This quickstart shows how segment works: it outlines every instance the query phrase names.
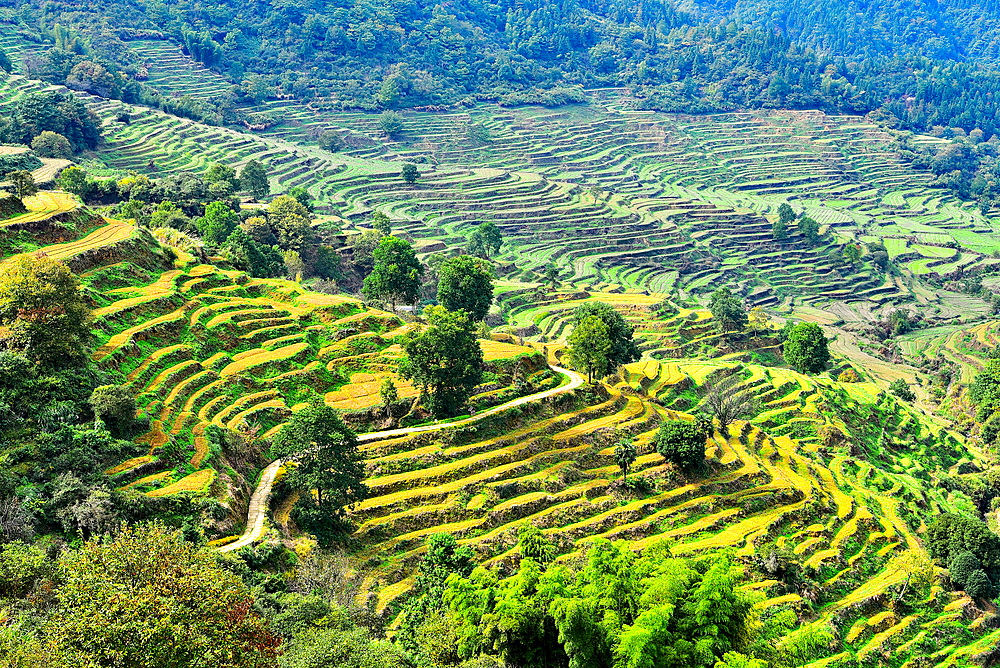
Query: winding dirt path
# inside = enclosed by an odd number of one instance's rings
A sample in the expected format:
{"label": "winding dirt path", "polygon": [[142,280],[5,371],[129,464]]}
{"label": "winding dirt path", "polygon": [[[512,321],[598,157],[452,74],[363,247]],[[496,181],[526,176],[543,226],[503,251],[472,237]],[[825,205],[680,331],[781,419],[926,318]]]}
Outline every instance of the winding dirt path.
{"label": "winding dirt path", "polygon": [[[568,378],[569,382],[558,387],[515,399],[459,421],[373,432],[358,435],[357,439],[361,444],[394,437],[439,430],[469,424],[514,407],[541,400],[577,389],[585,383],[585,378],[577,372],[556,366],[551,366],[553,370]],[[221,547],[219,552],[229,552],[251,544],[259,540],[263,533],[266,519],[267,502],[273,485],[275,476],[284,460],[274,460],[263,470],[257,487],[250,498],[248,510],[248,519],[245,531],[239,540]]]}

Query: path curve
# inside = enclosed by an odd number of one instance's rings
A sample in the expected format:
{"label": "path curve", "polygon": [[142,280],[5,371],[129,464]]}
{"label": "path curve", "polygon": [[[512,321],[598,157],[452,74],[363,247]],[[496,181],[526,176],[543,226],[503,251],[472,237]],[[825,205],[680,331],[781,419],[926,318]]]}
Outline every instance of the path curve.
{"label": "path curve", "polygon": [[[372,432],[358,435],[357,439],[360,444],[400,436],[433,431],[470,424],[511,408],[544,399],[577,389],[585,383],[585,378],[577,372],[557,366],[550,366],[554,371],[568,378],[570,382],[548,390],[518,398],[497,406],[465,419],[453,422]],[[263,533],[266,517],[267,502],[278,470],[284,460],[274,460],[263,470],[257,487],[250,498],[248,509],[248,519],[245,531],[239,540],[219,548],[219,552],[227,552],[239,549],[260,539]]]}

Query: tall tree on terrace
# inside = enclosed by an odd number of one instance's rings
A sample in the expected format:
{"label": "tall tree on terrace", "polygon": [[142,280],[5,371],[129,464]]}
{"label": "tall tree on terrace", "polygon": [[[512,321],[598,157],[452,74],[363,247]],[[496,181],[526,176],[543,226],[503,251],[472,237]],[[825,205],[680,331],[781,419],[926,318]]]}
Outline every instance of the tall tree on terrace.
{"label": "tall tree on terrace", "polygon": [[255,160],[249,160],[243,168],[239,176],[239,182],[242,187],[251,194],[255,200],[259,200],[270,193],[270,185],[268,179],[267,170],[262,163]]}
{"label": "tall tree on terrace", "polygon": [[467,255],[462,255],[445,261],[440,265],[437,299],[445,308],[451,311],[461,310],[467,312],[474,323],[484,320],[492,303],[494,274],[492,265]]}
{"label": "tall tree on terrace", "polygon": [[574,325],[578,324],[589,316],[596,316],[601,320],[607,329],[610,348],[607,354],[607,366],[594,370],[603,374],[616,367],[638,360],[641,354],[633,339],[634,327],[614,307],[606,302],[586,302],[575,309],[573,316]]}
{"label": "tall tree on terrace", "polygon": [[411,245],[404,240],[394,237],[383,237],[373,254],[374,266],[371,272],[364,280],[362,292],[370,299],[389,300],[395,313],[397,301],[401,300],[412,304],[418,299],[420,292],[420,278],[424,271],[423,265],[418,260]]}
{"label": "tall tree on terrace", "polygon": [[420,385],[429,396],[432,411],[439,417],[447,417],[455,414],[471,395],[472,389],[482,381],[483,355],[481,347],[474,333],[471,321],[465,311],[451,312],[441,306],[428,306],[424,313],[429,325],[421,334],[409,338],[403,345],[406,355],[400,366],[401,376]]}
{"label": "tall tree on terrace", "polygon": [[597,315],[589,315],[575,325],[568,339],[568,357],[571,364],[578,369],[586,372],[588,376],[588,383],[592,381],[594,373],[602,374],[607,367],[612,348],[607,326]]}
{"label": "tall tree on terrace", "polygon": [[316,534],[326,544],[335,536],[348,506],[367,497],[368,490],[363,481],[365,476],[364,463],[355,434],[344,424],[336,410],[317,400],[292,416],[275,438],[273,449],[278,456],[293,456],[297,463],[288,475],[288,483],[302,492],[291,517],[303,528]]}
{"label": "tall tree on terrace", "polygon": [[723,287],[716,290],[712,295],[710,303],[710,310],[720,333],[725,334],[733,332],[740,332],[747,326],[748,318],[742,299],[733,294],[729,287]]}

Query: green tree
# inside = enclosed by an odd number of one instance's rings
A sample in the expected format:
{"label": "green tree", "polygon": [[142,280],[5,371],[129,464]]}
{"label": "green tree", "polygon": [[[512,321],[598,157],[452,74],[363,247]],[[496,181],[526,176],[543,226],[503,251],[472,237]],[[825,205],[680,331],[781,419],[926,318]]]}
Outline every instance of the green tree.
{"label": "green tree", "polygon": [[794,209],[786,202],[783,202],[778,209],[778,220],[787,227],[789,225],[794,221],[795,217]]}
{"label": "green tree", "polygon": [[251,159],[244,166],[239,176],[239,182],[244,190],[250,193],[255,200],[259,200],[270,194],[270,186],[268,178],[267,170],[264,165],[256,160]]}
{"label": "green tree", "polygon": [[224,165],[219,163],[212,163],[206,171],[204,179],[209,185],[209,189],[213,197],[225,198],[230,196],[240,190],[240,181],[234,168],[228,165]]}
{"label": "green tree", "polygon": [[383,236],[377,230],[367,230],[355,238],[352,247],[353,257],[353,263],[360,272],[366,274],[370,272],[374,264],[374,251],[378,248]]}
{"label": "green tree", "polygon": [[592,382],[594,372],[602,373],[607,367],[612,348],[607,327],[600,317],[590,314],[575,325],[568,339],[567,358],[576,369],[587,372],[588,382]]}
{"label": "green tree", "polygon": [[23,352],[30,358],[47,366],[79,361],[90,334],[91,313],[80,291],[79,280],[66,266],[42,254],[34,255],[19,255],[0,263],[0,347]]}
{"label": "green tree", "polygon": [[559,285],[559,269],[554,265],[550,265],[546,268],[545,275],[545,282],[550,285],[553,290]]}
{"label": "green tree", "polygon": [[742,332],[748,324],[748,316],[742,300],[738,297],[727,287],[721,287],[712,294],[710,304],[710,310],[719,332],[725,334],[736,332]]}
{"label": "green tree", "polygon": [[372,213],[372,228],[384,237],[391,235],[391,221],[389,215],[377,210]]}
{"label": "green tree", "polygon": [[480,233],[487,259],[493,254],[498,253],[503,243],[503,237],[501,231],[494,221],[490,220],[480,225],[477,231]]}
{"label": "green tree", "polygon": [[852,266],[861,259],[861,249],[857,244],[849,243],[845,247],[842,256],[845,263]]}
{"label": "green tree", "polygon": [[61,189],[83,198],[89,193],[92,187],[87,174],[84,170],[74,165],[66,168],[62,170],[57,178],[56,183]]}
{"label": "green tree", "polygon": [[221,246],[234,231],[239,223],[239,216],[223,202],[211,202],[206,207],[205,215],[196,221],[197,228],[206,244]]}
{"label": "green tree", "polygon": [[289,485],[301,491],[300,500],[293,509],[292,517],[298,525],[314,534],[325,544],[332,542],[343,529],[343,520],[347,506],[366,499],[368,490],[363,482],[365,475],[364,462],[355,434],[343,423],[338,412],[317,399],[307,407],[293,414],[275,437],[273,449],[280,456],[291,456],[297,461],[287,478]]}
{"label": "green tree", "polygon": [[642,356],[633,338],[635,328],[612,305],[605,302],[592,301],[586,302],[574,310],[572,322],[575,326],[591,315],[598,316],[607,328],[611,348],[607,355],[608,367],[596,370],[604,374],[619,366],[638,360]]}
{"label": "green tree", "polygon": [[449,578],[454,575],[461,578],[468,577],[475,566],[473,551],[469,546],[459,545],[452,533],[437,533],[430,536],[427,543],[427,551],[419,563],[410,596],[404,605],[399,618],[399,631],[395,639],[404,649],[420,660],[428,653],[421,631],[427,621],[445,607],[443,596]]}
{"label": "green tree", "polygon": [[316,250],[318,243],[316,234],[312,227],[312,220],[308,209],[297,199],[289,195],[281,195],[274,198],[267,207],[268,224],[276,236],[277,244],[282,250],[289,250],[298,252],[310,267],[315,260]]}
{"label": "green tree", "polygon": [[399,395],[395,384],[390,377],[385,377],[380,385],[379,392],[382,405],[387,408],[393,405],[399,400]]}
{"label": "green tree", "polygon": [[798,229],[809,242],[815,244],[820,240],[820,224],[809,216],[802,216],[798,221],[797,225]]}
{"label": "green tree", "polygon": [[827,340],[821,327],[815,323],[800,323],[793,326],[789,332],[783,348],[784,359],[787,363],[803,373],[818,373],[825,369],[830,357]]}
{"label": "green tree", "polygon": [[379,117],[378,122],[379,129],[388,137],[392,138],[402,132],[404,123],[402,117],[397,113],[391,110],[383,112]]}
{"label": "green tree", "polygon": [[622,471],[623,478],[627,480],[629,467],[636,461],[637,453],[632,437],[628,436],[624,436],[619,439],[614,448],[614,459],[616,463]]}
{"label": "green tree", "polygon": [[466,249],[469,254],[482,258],[487,258],[488,252],[485,240],[480,230],[476,229],[468,236]]}
{"label": "green tree", "polygon": [[47,130],[41,133],[32,140],[31,145],[32,151],[37,155],[44,158],[53,158],[68,159],[72,154],[72,147],[67,138],[58,133]]}
{"label": "green tree", "polygon": [[223,247],[224,255],[234,266],[247,272],[255,278],[269,278],[281,276],[285,269],[284,261],[281,254],[274,247],[258,243],[245,232],[241,227],[237,226],[227,238]]}
{"label": "green tree", "polygon": [[299,186],[295,186],[288,190],[287,195],[297,200],[310,214],[314,212],[314,207],[310,193],[305,187]]}
{"label": "green tree", "polygon": [[127,436],[135,421],[137,407],[135,398],[128,388],[120,385],[103,385],[94,389],[90,397],[89,402],[94,412],[95,416],[104,422],[111,434],[118,438]]}
{"label": "green tree", "polygon": [[405,163],[401,169],[401,177],[407,184],[412,185],[416,182],[420,175],[420,174],[416,166],[412,163]]}
{"label": "green tree", "polygon": [[269,632],[265,621],[254,611],[252,594],[240,578],[218,563],[216,555],[184,541],[180,533],[155,524],[142,527],[122,526],[112,538],[88,540],[79,551],[69,551],[61,562],[62,585],[57,591],[62,608],[45,629],[45,638],[51,641],[69,665],[194,668],[203,664],[228,668],[255,668],[275,665],[280,640]]}
{"label": "green tree", "polygon": [[772,225],[772,238],[779,241],[787,238],[787,225],[779,219],[775,221]]}
{"label": "green tree", "polygon": [[429,395],[431,409],[437,417],[448,417],[456,414],[471,395],[473,388],[481,382],[483,370],[483,352],[473,330],[473,325],[465,311],[451,312],[441,306],[428,306],[424,312],[428,327],[418,335],[409,337],[403,345],[406,356],[400,366],[402,378],[411,379]]}
{"label": "green tree", "polygon": [[556,548],[544,535],[541,529],[529,522],[525,522],[518,529],[518,550],[524,558],[531,559],[542,565],[548,564],[556,558]]}
{"label": "green tree", "polygon": [[467,312],[473,322],[479,322],[485,319],[493,299],[493,282],[495,278],[492,265],[467,255],[461,255],[445,261],[440,265],[437,298],[438,302],[451,312],[461,310]]}
{"label": "green tree", "polygon": [[383,237],[373,253],[374,266],[370,274],[364,279],[362,292],[369,299],[389,300],[395,313],[398,299],[411,304],[418,299],[420,292],[420,279],[424,271],[423,265],[419,262],[410,243],[395,237]]}
{"label": "green tree", "polygon": [[27,197],[35,195],[38,191],[37,185],[31,172],[23,170],[17,170],[8,174],[7,177],[13,185],[15,194],[22,201]]}
{"label": "green tree", "polygon": [[675,420],[666,420],[660,427],[655,438],[656,449],[659,454],[682,470],[688,472],[696,471],[704,466],[705,456],[705,445],[708,435],[706,431],[706,425],[697,421]]}

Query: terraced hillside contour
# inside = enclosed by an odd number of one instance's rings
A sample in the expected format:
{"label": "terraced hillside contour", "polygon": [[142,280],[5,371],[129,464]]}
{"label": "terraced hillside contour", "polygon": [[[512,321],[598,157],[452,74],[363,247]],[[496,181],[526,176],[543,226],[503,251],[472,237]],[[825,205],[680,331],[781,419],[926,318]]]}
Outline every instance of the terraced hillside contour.
{"label": "terraced hillside contour", "polygon": [[[530,417],[501,419],[487,429],[488,439],[459,429],[433,434],[415,434],[364,442],[372,496],[354,509],[361,559],[378,566],[368,586],[379,593],[379,609],[388,609],[409,590],[411,573],[430,534],[447,531],[474,550],[479,560],[508,574],[517,568],[517,528],[525,522],[538,526],[559,549],[561,560],[571,559],[596,538],[626,539],[635,551],[664,537],[673,540],[676,555],[728,549],[752,563],[776,550],[798,562],[813,584],[805,590],[790,590],[777,579],[765,580],[753,586],[768,594],[767,609],[817,610],[817,623],[832,623],[841,632],[845,650],[814,665],[849,665],[877,653],[899,662],[932,653],[934,630],[956,623],[969,599],[952,599],[939,588],[923,610],[904,620],[893,615],[890,591],[906,577],[899,561],[907,550],[920,551],[924,524],[917,518],[955,510],[955,501],[946,491],[926,483],[927,471],[952,468],[962,457],[961,437],[901,406],[871,384],[818,380],[789,371],[750,365],[743,367],[744,387],[759,392],[765,408],[751,423],[737,422],[727,434],[716,433],[707,445],[710,473],[684,476],[665,463],[652,447],[658,424],[664,419],[683,419],[687,389],[736,363],[681,360],[669,363],[641,362],[627,366],[625,381],[588,397],[564,395],[552,406],[535,405]],[[894,416],[892,433],[903,453],[882,469],[850,453],[843,436],[858,419],[876,406]],[[611,484],[620,475],[612,457],[616,433],[632,433],[640,454],[632,473],[650,482],[649,494],[630,494]],[[998,632],[983,630],[963,644],[937,652],[943,666],[984,651],[1000,639]]]}
{"label": "terraced hillside contour", "polygon": [[[587,106],[565,110],[476,108],[463,114],[409,113],[401,140],[389,141],[378,132],[376,116],[361,114],[322,115],[289,100],[265,104],[282,122],[258,135],[211,127],[135,107],[128,125],[114,120],[121,103],[83,96],[105,122],[106,143],[100,154],[109,167],[146,172],[151,161],[154,175],[187,169],[201,171],[213,160],[238,165],[253,157],[269,164],[276,189],[306,186],[322,210],[342,216],[348,231],[362,227],[373,207],[389,212],[396,226],[425,249],[458,247],[478,222],[495,220],[509,242],[500,261],[518,261],[510,277],[533,283],[551,262],[574,287],[620,291],[704,290],[725,280],[737,283],[752,303],[785,308],[795,294],[818,304],[858,301],[879,312],[913,299],[945,318],[965,312],[964,305],[920,288],[925,277],[993,266],[999,240],[990,221],[974,208],[928,186],[929,176],[906,167],[893,152],[890,135],[856,117],[831,117],[809,111],[693,117],[627,112],[612,94]],[[787,201],[837,234],[814,247],[793,228],[787,242],[774,242],[769,231],[778,204]],[[847,240],[882,240],[903,271],[892,277],[867,260],[850,266],[840,260],[840,246]],[[11,75],[0,89],[0,102],[41,87],[39,83]],[[325,128],[343,135],[345,147],[338,154],[320,150],[310,139]],[[406,186],[398,175],[405,160],[417,160],[422,174],[415,186]]]}

